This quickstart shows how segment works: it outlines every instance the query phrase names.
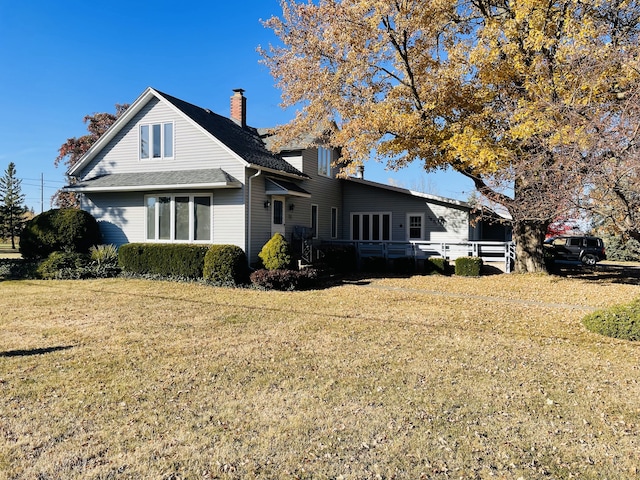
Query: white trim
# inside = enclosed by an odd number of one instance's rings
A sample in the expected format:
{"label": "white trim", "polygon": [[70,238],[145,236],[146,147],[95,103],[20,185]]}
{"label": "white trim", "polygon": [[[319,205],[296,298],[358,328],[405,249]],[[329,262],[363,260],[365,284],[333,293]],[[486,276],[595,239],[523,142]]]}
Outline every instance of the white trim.
{"label": "white trim", "polygon": [[[162,243],[209,244],[213,242],[213,212],[214,206],[212,194],[204,194],[196,192],[174,192],[172,193],[161,193],[144,196],[144,236],[145,242]],[[194,230],[195,226],[194,219],[194,198],[201,197],[209,198],[210,202],[209,217],[209,239],[205,240],[195,240]],[[189,197],[189,239],[185,240],[177,240],[175,237],[175,197]],[[161,197],[166,197],[170,198],[170,230],[169,239],[159,239],[159,232],[160,226],[159,217],[159,212],[157,206],[160,202],[156,201]],[[153,239],[148,238],[148,198],[155,198],[154,209],[154,223],[155,230]]]}
{"label": "white trim", "polygon": [[[423,211],[423,213],[417,212],[413,213],[408,211],[406,214],[406,225],[405,236],[407,241],[411,241],[424,240],[425,230],[425,215]],[[420,233],[419,237],[411,237],[410,232],[411,228],[410,219],[411,217],[415,217],[420,218]]]}
{"label": "white trim", "polygon": [[[149,123],[138,123],[138,157],[140,162],[148,162],[164,160],[175,160],[175,122],[172,120],[168,121],[165,121]],[[165,155],[165,125],[172,125],[172,155],[170,156]],[[160,157],[153,156],[154,140],[155,139],[153,131],[155,126],[160,126]],[[142,139],[141,130],[144,126],[148,128],[148,157],[142,157]]]}
{"label": "white trim", "polygon": [[[376,211],[372,212],[350,212],[349,233],[349,237],[351,241],[362,241],[385,242],[393,241],[393,217],[391,211]],[[359,224],[359,239],[353,239],[353,219],[356,215],[360,217]],[[374,237],[372,217],[377,215],[381,216],[378,228],[378,234],[380,238],[376,239]],[[365,216],[370,217],[369,221],[368,236],[371,238],[363,239],[364,234],[363,226],[364,222],[361,220]],[[388,239],[384,239],[384,222],[383,220],[385,215],[389,215],[389,224]]]}
{"label": "white trim", "polygon": [[219,183],[199,184],[179,184],[157,185],[128,186],[116,187],[75,187],[71,186],[63,189],[64,191],[83,192],[124,192],[135,191],[172,190],[192,190],[214,188],[214,189],[241,188],[242,184],[239,182],[217,182]]}

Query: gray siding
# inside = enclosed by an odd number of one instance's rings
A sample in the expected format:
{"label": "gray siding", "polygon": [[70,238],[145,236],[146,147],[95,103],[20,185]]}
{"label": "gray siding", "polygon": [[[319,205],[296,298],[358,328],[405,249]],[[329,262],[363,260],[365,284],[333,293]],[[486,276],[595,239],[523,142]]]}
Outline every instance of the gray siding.
{"label": "gray siding", "polygon": [[[244,167],[241,161],[194,123],[164,103],[154,98],[113,138],[81,173],[82,178],[92,178],[99,175],[114,173],[128,173],[137,172],[187,170],[203,168],[221,168],[242,182],[244,175]],[[174,121],[174,159],[154,159],[140,160],[139,155],[139,125]]]}
{"label": "gray siding", "polygon": [[[424,214],[424,241],[452,242],[467,241],[469,237],[469,214],[466,208],[458,208],[424,198],[346,181],[343,184],[343,205],[342,226],[345,240],[351,239],[350,225],[351,219],[351,213],[386,212],[391,212],[391,241],[407,241],[407,213]],[[445,219],[444,223],[437,221],[441,216]]]}
{"label": "gray siding", "polygon": [[[245,183],[245,167],[243,162],[195,124],[168,105],[154,98],[113,138],[81,173],[81,178],[90,178],[104,174],[220,168],[241,182]],[[85,194],[84,208],[101,221],[106,241],[119,245],[123,243],[145,241],[145,220],[144,197],[148,194],[164,194],[176,192],[159,191],[153,192],[118,194]],[[246,250],[245,205],[245,187],[238,189],[219,189],[213,191],[213,243],[226,243],[236,245]],[[139,124],[174,122],[174,158],[169,160],[140,160],[139,155]]]}

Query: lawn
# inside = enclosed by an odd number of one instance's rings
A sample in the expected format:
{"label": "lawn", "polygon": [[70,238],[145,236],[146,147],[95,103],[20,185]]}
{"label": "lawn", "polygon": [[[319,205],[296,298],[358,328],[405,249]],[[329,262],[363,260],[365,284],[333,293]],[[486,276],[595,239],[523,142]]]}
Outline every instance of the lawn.
{"label": "lawn", "polygon": [[519,275],[500,275],[480,278],[417,277],[402,279],[368,279],[318,291],[287,293],[215,288],[203,285],[120,279],[81,281],[3,281],[0,290],[0,479],[78,479],[341,478],[345,479],[544,478],[614,479],[637,478],[640,466],[640,345],[590,334],[579,322],[592,309],[627,301],[640,295],[640,286],[609,279]]}

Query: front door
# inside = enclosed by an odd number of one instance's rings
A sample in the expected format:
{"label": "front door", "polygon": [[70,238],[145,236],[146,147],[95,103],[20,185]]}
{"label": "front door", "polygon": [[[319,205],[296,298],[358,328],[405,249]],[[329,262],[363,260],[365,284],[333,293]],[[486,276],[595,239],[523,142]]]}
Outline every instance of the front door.
{"label": "front door", "polygon": [[273,196],[271,202],[271,231],[272,237],[275,233],[279,233],[285,237],[285,197],[279,196]]}

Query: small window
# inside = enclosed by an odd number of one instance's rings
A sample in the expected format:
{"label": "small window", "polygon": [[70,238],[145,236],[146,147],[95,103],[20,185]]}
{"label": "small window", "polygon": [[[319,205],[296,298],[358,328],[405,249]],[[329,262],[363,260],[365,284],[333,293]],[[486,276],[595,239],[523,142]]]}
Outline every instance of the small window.
{"label": "small window", "polygon": [[284,220],[283,213],[283,201],[279,200],[273,200],[273,224],[278,225],[282,225]]}
{"label": "small window", "polygon": [[336,207],[332,207],[331,210],[331,237],[332,239],[336,239],[338,235],[338,212]]}
{"label": "small window", "polygon": [[149,159],[149,125],[140,125],[140,159]]}
{"label": "small window", "polygon": [[331,176],[331,150],[323,147],[318,147],[318,174],[323,176],[327,176],[327,177]]}
{"label": "small window", "polygon": [[159,123],[148,125],[140,125],[140,158],[145,159],[154,158],[152,159],[172,158],[174,155],[173,123]]}
{"label": "small window", "polygon": [[407,222],[408,236],[409,240],[421,240],[423,237],[423,214],[407,214]]}

